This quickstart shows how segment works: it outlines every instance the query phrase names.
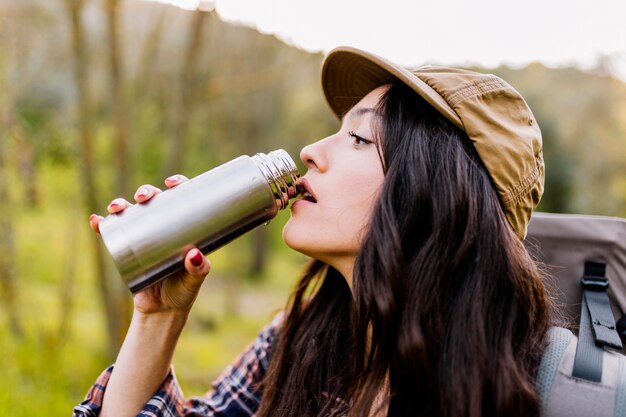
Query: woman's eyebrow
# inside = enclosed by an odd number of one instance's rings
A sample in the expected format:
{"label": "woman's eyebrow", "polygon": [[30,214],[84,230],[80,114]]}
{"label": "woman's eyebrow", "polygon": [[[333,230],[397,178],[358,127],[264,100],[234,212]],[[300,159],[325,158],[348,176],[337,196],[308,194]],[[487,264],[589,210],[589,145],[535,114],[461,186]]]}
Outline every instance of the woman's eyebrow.
{"label": "woman's eyebrow", "polygon": [[346,113],[342,119],[342,121],[347,118],[350,119],[357,118],[369,113],[372,113],[378,116],[379,114],[375,108],[367,107],[360,107],[358,108],[353,108],[347,113]]}

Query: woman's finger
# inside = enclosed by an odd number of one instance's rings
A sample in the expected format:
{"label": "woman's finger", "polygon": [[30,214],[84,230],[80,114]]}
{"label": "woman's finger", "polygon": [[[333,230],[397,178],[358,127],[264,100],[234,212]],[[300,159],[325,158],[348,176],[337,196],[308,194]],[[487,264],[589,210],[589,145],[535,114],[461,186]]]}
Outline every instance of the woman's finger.
{"label": "woman's finger", "polygon": [[172,188],[184,182],[189,181],[189,179],[185,176],[180,174],[176,174],[169,177],[165,179],[165,183],[168,188]]}
{"label": "woman's finger", "polygon": [[130,203],[126,200],[122,198],[117,198],[113,200],[112,200],[110,204],[107,206],[107,211],[112,214],[117,213],[131,206],[131,203]]}
{"label": "woman's finger", "polygon": [[90,217],[90,221],[89,221],[91,229],[95,232],[99,234],[100,234],[99,227],[99,223],[103,218],[104,217],[96,214],[92,214]]}
{"label": "woman's finger", "polygon": [[156,187],[149,184],[144,184],[138,188],[134,196],[135,201],[138,203],[143,203],[150,200],[153,196],[162,192],[162,190]]}
{"label": "woman's finger", "polygon": [[184,264],[186,269],[190,275],[203,279],[210,271],[210,263],[207,258],[203,255],[201,251],[196,248],[194,248],[187,253],[185,257]]}

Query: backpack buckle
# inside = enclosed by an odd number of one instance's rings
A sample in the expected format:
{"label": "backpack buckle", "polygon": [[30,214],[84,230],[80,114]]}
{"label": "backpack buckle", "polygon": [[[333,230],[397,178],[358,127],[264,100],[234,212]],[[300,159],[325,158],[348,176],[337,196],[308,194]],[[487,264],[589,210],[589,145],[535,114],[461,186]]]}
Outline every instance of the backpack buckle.
{"label": "backpack buckle", "polygon": [[586,290],[597,291],[606,291],[609,286],[609,282],[606,277],[590,276],[583,276],[580,282],[582,287]]}
{"label": "backpack buckle", "polygon": [[584,267],[584,274],[580,282],[583,289],[594,291],[606,291],[609,286],[609,282],[606,276],[606,264],[601,262],[586,261]]}

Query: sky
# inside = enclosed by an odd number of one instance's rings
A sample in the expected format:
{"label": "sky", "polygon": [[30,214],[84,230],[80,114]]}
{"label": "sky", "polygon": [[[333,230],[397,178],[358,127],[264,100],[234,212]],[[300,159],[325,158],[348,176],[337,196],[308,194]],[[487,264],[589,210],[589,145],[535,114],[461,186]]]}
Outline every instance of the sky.
{"label": "sky", "polygon": [[601,59],[608,70],[626,82],[626,0],[532,0],[520,1],[498,0],[432,0],[428,2],[415,0],[152,0],[174,4],[187,9],[196,9],[201,2],[205,9],[215,8],[223,20],[245,24],[257,28],[260,32],[274,34],[286,42],[308,50],[327,52],[338,45],[349,45],[373,52],[404,65],[413,66],[428,64],[497,66],[503,64],[518,67],[536,61],[552,66],[577,66],[584,70],[594,68]]}

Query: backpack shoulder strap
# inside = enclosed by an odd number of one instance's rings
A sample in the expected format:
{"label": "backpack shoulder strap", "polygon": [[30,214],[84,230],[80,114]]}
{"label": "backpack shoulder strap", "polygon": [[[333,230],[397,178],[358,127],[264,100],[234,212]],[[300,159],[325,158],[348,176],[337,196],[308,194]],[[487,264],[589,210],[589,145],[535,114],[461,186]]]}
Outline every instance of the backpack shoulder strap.
{"label": "backpack shoulder strap", "polygon": [[600,382],[602,378],[603,358],[604,347],[606,346],[621,350],[623,346],[617,331],[607,291],[609,286],[609,281],[606,275],[606,263],[586,261],[584,267],[584,274],[581,280],[581,284],[583,292],[577,348],[573,371],[573,376],[595,382]]}
{"label": "backpack shoulder strap", "polygon": [[572,376],[577,344],[577,338],[568,330],[557,327],[550,329],[548,336],[549,343],[544,353],[538,373],[536,385],[541,403],[541,417],[586,417],[590,416],[599,417],[626,417],[626,357],[616,352],[610,351],[603,351],[603,369],[601,382],[594,382]]}
{"label": "backpack shoulder strap", "polygon": [[540,397],[541,407],[541,415],[544,416],[546,411],[550,394],[561,360],[566,349],[569,345],[574,336],[571,331],[560,327],[551,327],[548,333],[548,345],[545,350],[542,358],[537,376],[536,387]]}

